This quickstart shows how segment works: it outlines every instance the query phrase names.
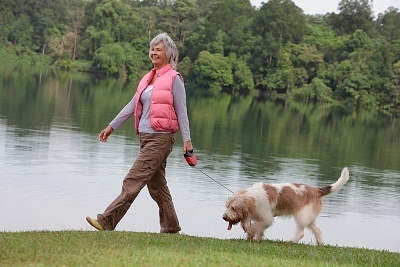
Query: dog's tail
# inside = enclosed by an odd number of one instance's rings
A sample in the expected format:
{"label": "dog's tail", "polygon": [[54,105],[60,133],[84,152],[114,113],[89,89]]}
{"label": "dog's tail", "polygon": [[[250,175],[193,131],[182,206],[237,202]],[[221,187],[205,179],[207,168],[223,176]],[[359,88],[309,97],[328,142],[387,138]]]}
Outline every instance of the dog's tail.
{"label": "dog's tail", "polygon": [[324,188],[324,192],[325,191],[323,195],[334,194],[338,192],[347,182],[349,179],[349,171],[347,167],[344,167],[338,180],[334,183]]}

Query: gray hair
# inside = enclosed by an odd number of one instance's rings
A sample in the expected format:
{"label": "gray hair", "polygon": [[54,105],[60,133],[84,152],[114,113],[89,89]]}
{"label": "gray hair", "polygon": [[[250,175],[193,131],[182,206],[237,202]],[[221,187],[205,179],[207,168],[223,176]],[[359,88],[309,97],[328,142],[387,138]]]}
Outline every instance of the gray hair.
{"label": "gray hair", "polygon": [[166,51],[166,56],[172,68],[172,69],[176,70],[178,60],[178,56],[179,52],[173,40],[169,37],[167,33],[164,32],[159,34],[152,39],[150,43],[149,57],[151,58],[151,47],[160,43],[163,43]]}

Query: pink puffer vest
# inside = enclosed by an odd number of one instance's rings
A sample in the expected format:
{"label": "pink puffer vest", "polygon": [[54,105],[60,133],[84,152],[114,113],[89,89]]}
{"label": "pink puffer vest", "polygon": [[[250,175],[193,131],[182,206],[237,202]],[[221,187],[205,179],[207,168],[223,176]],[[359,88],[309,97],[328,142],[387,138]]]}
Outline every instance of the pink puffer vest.
{"label": "pink puffer vest", "polygon": [[154,75],[159,75],[153,86],[150,109],[150,124],[153,129],[157,131],[171,132],[174,133],[179,130],[179,125],[173,103],[172,85],[175,78],[178,74],[182,78],[179,73],[171,68],[169,64],[158,70],[153,69],[142,78],[137,88],[135,103],[135,130],[138,135],[138,131],[139,121],[142,114],[142,110],[143,108],[139,100],[142,93],[148,86]]}

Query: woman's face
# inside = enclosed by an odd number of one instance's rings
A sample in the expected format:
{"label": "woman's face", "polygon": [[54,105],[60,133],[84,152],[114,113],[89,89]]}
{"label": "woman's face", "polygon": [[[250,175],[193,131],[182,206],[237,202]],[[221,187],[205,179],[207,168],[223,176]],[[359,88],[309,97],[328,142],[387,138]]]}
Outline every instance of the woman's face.
{"label": "woman's face", "polygon": [[151,47],[150,56],[151,61],[155,68],[159,69],[168,64],[167,56],[166,55],[166,51],[163,43],[161,42]]}

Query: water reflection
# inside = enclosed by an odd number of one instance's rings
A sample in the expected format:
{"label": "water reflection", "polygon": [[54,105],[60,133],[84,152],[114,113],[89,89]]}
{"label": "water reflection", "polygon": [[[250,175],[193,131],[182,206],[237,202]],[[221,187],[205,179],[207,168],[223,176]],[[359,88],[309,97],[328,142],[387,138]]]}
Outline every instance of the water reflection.
{"label": "water reflection", "polygon": [[[22,138],[20,129],[6,126],[4,117],[0,121],[0,165],[2,172],[0,191],[0,210],[9,216],[0,216],[0,229],[3,231],[91,229],[84,220],[85,215],[92,215],[103,210],[119,192],[122,178],[137,154],[137,139],[128,139],[124,136],[114,135],[108,143],[103,144],[97,141],[97,136],[79,132],[62,124],[55,124],[46,135],[39,131],[27,131]],[[396,188],[400,173],[393,171],[379,171],[360,166],[350,166],[351,179],[339,194],[324,198],[325,208],[318,220],[326,243],[334,245],[364,247],[399,251],[400,244],[398,228],[400,224],[399,208],[400,198]],[[169,160],[168,167],[169,183],[181,222],[184,234],[224,238],[243,238],[244,234],[238,225],[231,231],[226,230],[227,226],[221,217],[224,210],[224,204],[230,192],[199,171],[188,166],[182,157],[180,147],[176,147]],[[271,171],[260,176],[256,171],[243,172],[239,163],[241,155],[224,156],[216,154],[212,156],[200,149],[197,153],[199,161],[198,168],[211,177],[234,191],[258,181],[278,182],[283,181],[299,181],[314,184],[320,175],[316,160],[273,157],[265,159],[279,171]],[[118,230],[158,232],[157,206],[150,198],[146,190],[143,190],[127,215],[118,226]],[[266,233],[267,238],[283,240],[291,238],[295,226],[292,220],[283,220],[278,218],[275,223]],[[247,158],[250,169],[256,168],[258,159]],[[334,182],[340,174],[340,168],[333,168],[336,175],[325,180]],[[303,242],[309,243],[313,242],[311,233],[307,232]],[[371,179],[376,182],[369,185]],[[376,179],[380,180],[377,187]]]}

